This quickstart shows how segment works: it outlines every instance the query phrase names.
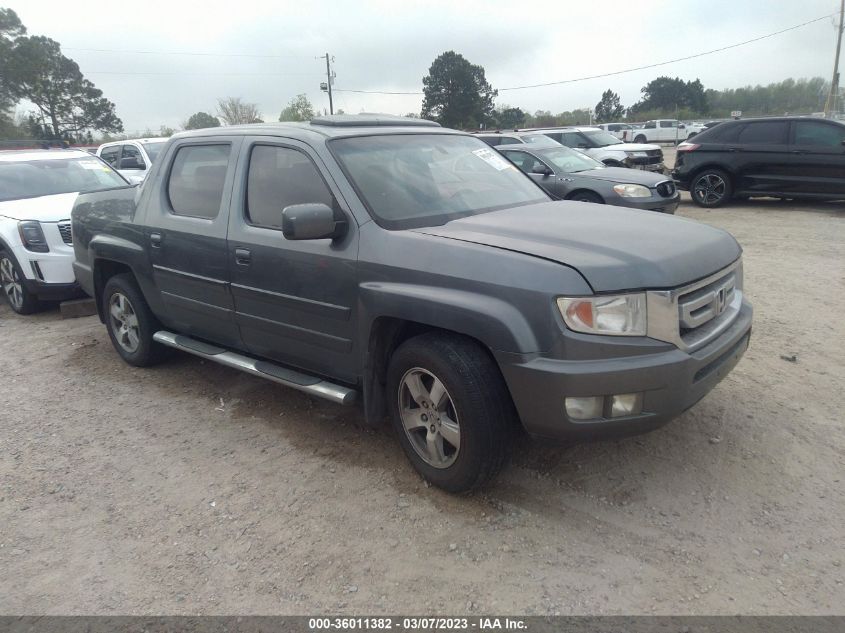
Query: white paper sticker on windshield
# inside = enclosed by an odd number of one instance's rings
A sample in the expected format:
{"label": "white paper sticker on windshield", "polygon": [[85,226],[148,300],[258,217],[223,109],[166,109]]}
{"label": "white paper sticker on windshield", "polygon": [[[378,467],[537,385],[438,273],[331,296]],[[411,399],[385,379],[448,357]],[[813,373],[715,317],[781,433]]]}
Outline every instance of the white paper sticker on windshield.
{"label": "white paper sticker on windshield", "polygon": [[486,148],[481,148],[483,149],[474,150],[473,153],[480,158],[498,170],[503,170],[512,167],[510,163],[492,149]]}
{"label": "white paper sticker on windshield", "polygon": [[85,169],[92,170],[101,170],[106,166],[99,161],[93,160],[81,160],[77,163]]}

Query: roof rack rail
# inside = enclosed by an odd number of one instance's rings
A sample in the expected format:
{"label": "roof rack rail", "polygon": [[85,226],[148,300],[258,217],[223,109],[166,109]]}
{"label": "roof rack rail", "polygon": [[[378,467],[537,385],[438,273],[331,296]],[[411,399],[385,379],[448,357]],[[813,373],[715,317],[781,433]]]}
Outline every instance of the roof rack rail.
{"label": "roof rack rail", "polygon": [[334,127],[370,127],[375,126],[428,127],[442,127],[436,122],[423,119],[417,119],[386,114],[370,114],[350,115],[344,114],[342,115],[328,115],[316,117],[310,121],[311,125]]}

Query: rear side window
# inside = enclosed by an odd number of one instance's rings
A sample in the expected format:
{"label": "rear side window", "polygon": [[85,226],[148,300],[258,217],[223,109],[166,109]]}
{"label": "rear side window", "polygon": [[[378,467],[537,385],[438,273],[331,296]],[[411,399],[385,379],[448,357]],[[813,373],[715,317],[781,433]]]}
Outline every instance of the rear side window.
{"label": "rear side window", "polygon": [[761,145],[782,144],[786,142],[786,137],[788,126],[787,122],[779,121],[763,121],[759,122],[749,122],[739,134],[738,139],[738,143]]}
{"label": "rear side window", "polygon": [[575,148],[581,145],[586,145],[586,141],[580,134],[572,132],[568,132],[561,135],[561,140],[557,141],[564,145]]}
{"label": "rear side window", "polygon": [[248,220],[255,225],[270,228],[282,228],[282,210],[289,205],[312,203],[323,203],[337,211],[335,200],[314,164],[304,152],[288,148],[258,145],[252,149],[249,166],[246,211]]}
{"label": "rear side window", "polygon": [[665,121],[660,121],[660,127],[663,128],[669,128],[676,127],[676,122],[672,121],[667,121],[663,120]]}
{"label": "rear side window", "polygon": [[503,136],[499,144],[501,145],[518,144],[523,144],[522,140],[516,137],[507,136]]}
{"label": "rear side window", "polygon": [[118,161],[120,154],[120,146],[113,146],[104,148],[101,152],[100,157],[110,165],[115,168],[119,167],[118,166]]}
{"label": "rear side window", "polygon": [[653,121],[647,121],[643,127],[645,129],[655,129],[657,124]]}
{"label": "rear side window", "polygon": [[812,121],[797,121],[795,124],[795,145],[803,145],[829,147],[841,146],[845,138],[845,125],[829,124]]}
{"label": "rear side window", "polygon": [[495,147],[501,143],[501,137],[487,137],[478,137],[483,141],[489,145]]}
{"label": "rear side window", "polygon": [[565,144],[562,139],[563,138],[563,134],[558,132],[547,132],[549,133],[544,133],[545,136],[562,144]]}
{"label": "rear side window", "polygon": [[178,149],[172,165],[168,181],[167,190],[173,214],[210,219],[214,219],[218,215],[222,199],[230,149],[229,144],[185,146]]}

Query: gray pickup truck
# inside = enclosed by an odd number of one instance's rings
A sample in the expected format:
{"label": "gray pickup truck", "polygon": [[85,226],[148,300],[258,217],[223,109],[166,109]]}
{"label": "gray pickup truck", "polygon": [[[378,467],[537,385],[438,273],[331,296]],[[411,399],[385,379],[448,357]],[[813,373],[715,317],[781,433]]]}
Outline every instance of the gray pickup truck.
{"label": "gray pickup truck", "polygon": [[531,435],[547,438],[585,438],[646,432],[674,418],[701,399],[731,370],[748,346],[753,310],[742,294],[741,248],[729,233],[687,220],[626,208],[553,200],[535,183],[477,138],[420,120],[364,116],[319,117],[309,123],[238,126],[179,133],[168,142],[143,185],[80,195],[72,213],[76,278],[94,299],[117,352],[130,364],[141,367],[158,361],[172,347],[344,405],[361,396],[368,423],[390,418],[409,460],[427,480],[449,491],[468,491],[488,481],[504,465],[520,423]]}

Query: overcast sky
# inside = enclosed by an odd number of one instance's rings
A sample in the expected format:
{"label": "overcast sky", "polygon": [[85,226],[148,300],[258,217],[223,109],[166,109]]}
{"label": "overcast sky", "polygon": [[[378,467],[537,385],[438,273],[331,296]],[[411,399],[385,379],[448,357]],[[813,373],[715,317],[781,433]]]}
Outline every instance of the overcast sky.
{"label": "overcast sky", "polygon": [[[778,81],[787,78],[831,75],[836,32],[831,18],[747,46],[657,68],[559,86],[506,91],[502,88],[582,77],[665,61],[751,39],[838,11],[836,0],[657,0],[586,2],[532,0],[528,2],[373,0],[343,2],[227,1],[118,1],[0,0],[0,5],[14,8],[31,34],[43,34],[60,42],[65,54],[78,62],[84,74],[114,103],[127,131],[156,130],[163,124],[176,128],[195,111],[215,112],[217,97],[236,96],[257,103],[266,120],[276,120],[283,106],[297,93],[306,93],[317,108],[328,108],[328,98],[318,87],[325,78],[325,61],[316,57],[328,52],[334,57],[337,89],[420,92],[423,78],[436,55],[451,48],[485,69],[488,82],[500,90],[497,103],[556,112],[594,105],[608,87],[619,93],[625,106],[638,100],[641,86],[662,73],[690,80],[699,78],[707,88],[723,88]],[[362,94],[336,91],[335,106],[351,113],[365,112],[419,113],[422,96]]]}

